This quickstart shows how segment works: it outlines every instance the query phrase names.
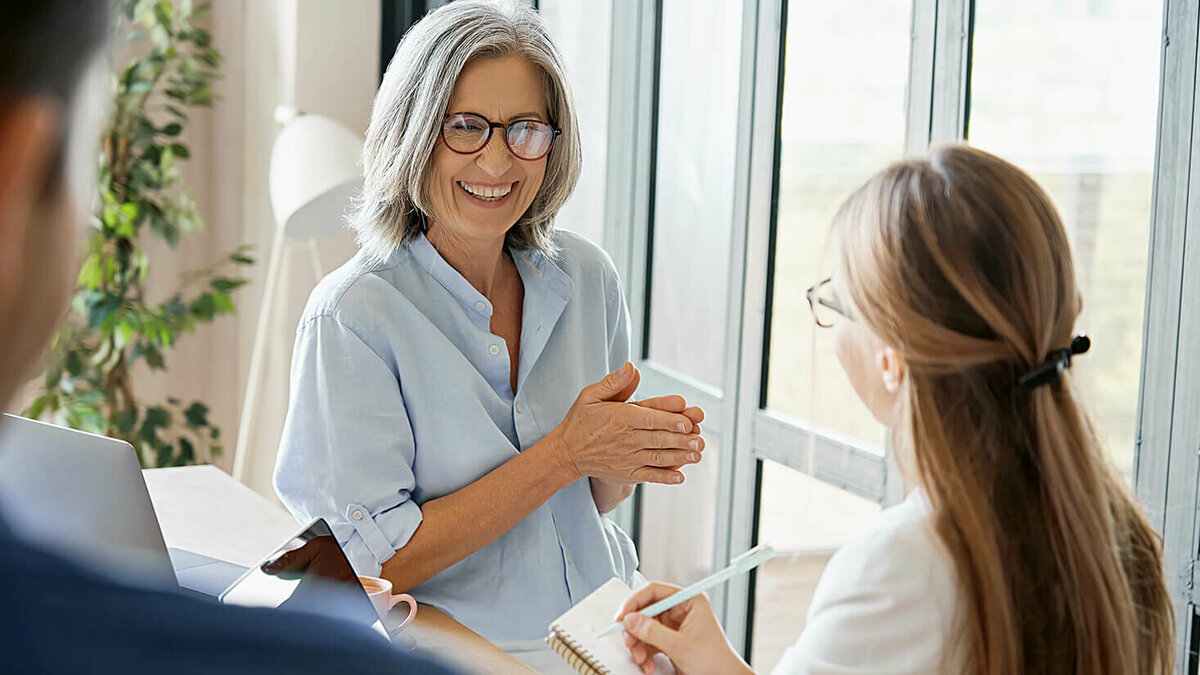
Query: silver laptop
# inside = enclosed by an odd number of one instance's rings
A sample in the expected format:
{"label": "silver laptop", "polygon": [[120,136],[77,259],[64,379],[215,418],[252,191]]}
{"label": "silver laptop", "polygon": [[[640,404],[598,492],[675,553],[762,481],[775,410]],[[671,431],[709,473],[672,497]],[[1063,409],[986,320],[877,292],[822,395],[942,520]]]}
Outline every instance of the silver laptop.
{"label": "silver laptop", "polygon": [[245,571],[243,567],[186,551],[167,549],[134,448],[126,442],[6,414],[0,416],[0,512],[10,527],[22,538],[118,578],[155,586],[181,586],[214,597]]}

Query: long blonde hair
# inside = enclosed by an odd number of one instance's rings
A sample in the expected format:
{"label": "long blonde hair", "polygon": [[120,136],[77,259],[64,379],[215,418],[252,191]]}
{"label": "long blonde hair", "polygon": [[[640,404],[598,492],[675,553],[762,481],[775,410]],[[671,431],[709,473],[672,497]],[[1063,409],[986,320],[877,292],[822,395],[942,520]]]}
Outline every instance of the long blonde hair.
{"label": "long blonde hair", "polygon": [[1170,673],[1173,661],[1173,615],[1163,577],[1160,540],[1107,460],[1074,391],[1069,369],[1054,383],[1027,391],[1013,383],[1019,375],[1043,363],[1049,353],[1069,346],[1081,304],[1066,232],[1049,198],[1027,174],[1000,158],[961,144],[934,148],[926,158],[900,162],[879,173],[847,200],[834,222],[834,237],[840,245],[839,275],[860,320],[904,355],[908,366],[895,438],[932,504],[934,529],[950,554],[961,591],[961,608],[946,667],[981,673]]}

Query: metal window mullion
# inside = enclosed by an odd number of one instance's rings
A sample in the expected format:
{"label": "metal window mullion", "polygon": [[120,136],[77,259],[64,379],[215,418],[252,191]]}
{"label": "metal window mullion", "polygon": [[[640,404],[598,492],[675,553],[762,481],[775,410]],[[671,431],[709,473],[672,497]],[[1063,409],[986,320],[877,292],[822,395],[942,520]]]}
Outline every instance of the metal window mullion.
{"label": "metal window mullion", "polygon": [[[770,229],[774,211],[774,196],[781,66],[780,57],[783,35],[783,0],[758,0],[754,17],[747,17],[746,42],[754,48],[743,52],[750,61],[750,68],[743,67],[744,78],[749,84],[747,155],[747,188],[742,206],[745,217],[741,247],[741,299],[735,319],[740,328],[736,382],[736,422],[731,439],[726,554],[733,555],[749,547],[754,537],[757,463],[753,451],[753,423],[761,401],[770,254]],[[749,622],[750,579],[740,574],[727,584],[723,623],[732,645],[745,645]]]}
{"label": "metal window mullion", "polygon": [[929,143],[956,141],[966,137],[969,80],[970,24],[972,0],[938,0],[936,4],[936,19],[933,60],[933,79],[929,134]]}
{"label": "metal window mullion", "polygon": [[915,155],[924,152],[929,144],[932,125],[932,116],[938,9],[938,0],[913,0],[912,23],[910,34],[910,45],[908,83],[906,89],[906,122],[905,155]]}
{"label": "metal window mullion", "polygon": [[[1200,312],[1184,309],[1200,307],[1200,211],[1200,194],[1196,199],[1189,199],[1186,228],[1183,239],[1183,257],[1180,300],[1178,307],[1178,333],[1175,341],[1176,357],[1173,381],[1174,396],[1169,445],[1169,460],[1164,537],[1164,554],[1168,581],[1176,583],[1177,662],[1200,646],[1188,643],[1200,598],[1194,598],[1193,576],[1200,546],[1200,492],[1200,396],[1200,360],[1193,351],[1200,343]],[[1193,142],[1191,172],[1195,172],[1200,165],[1200,148]],[[1192,138],[1200,132],[1200,115],[1193,115]],[[1147,383],[1165,389],[1165,384]]]}
{"label": "metal window mullion", "polygon": [[881,504],[888,502],[888,463],[884,452],[879,448],[850,437],[794,419],[773,411],[763,410],[756,413],[753,424],[753,451],[756,458],[771,460],[843,490]]}
{"label": "metal window mullion", "polygon": [[[647,278],[645,260],[649,227],[649,184],[653,173],[650,165],[652,138],[653,98],[656,0],[631,0],[613,3],[610,68],[607,163],[605,185],[604,244],[620,274],[631,320],[632,360],[636,363],[642,356]],[[612,514],[613,519],[637,541],[640,493]]]}
{"label": "metal window mullion", "polygon": [[[749,204],[753,197],[756,158],[752,144],[760,124],[757,71],[762,53],[759,48],[762,4],[773,4],[777,0],[744,0],[743,5],[739,78],[734,197],[733,201],[727,302],[724,403],[722,423],[725,427],[725,450],[719,454],[721,480],[718,485],[718,513],[713,562],[714,569],[718,569],[747,547],[749,542],[743,542],[735,505],[736,483],[744,472],[741,457],[745,452],[738,435],[740,402],[747,399],[758,400],[758,383],[755,379],[748,388],[740,374],[747,370],[758,374],[757,361],[745,361],[742,346],[744,340],[762,341],[752,336],[748,337],[743,320],[749,232],[755,225],[749,218]],[[729,584],[712,594],[715,607],[734,645],[741,644],[745,624],[729,624],[728,615],[745,614],[747,591],[739,584]]]}
{"label": "metal window mullion", "polygon": [[622,277],[623,287],[631,318],[631,330],[635,361],[641,358],[640,346],[643,342],[646,289],[648,283],[645,260],[649,228],[651,163],[653,135],[652,124],[654,102],[653,98],[656,0],[632,0],[613,3],[610,74],[610,101],[607,157],[604,243]]}
{"label": "metal window mullion", "polygon": [[1165,18],[1153,197],[1150,229],[1149,258],[1137,440],[1134,465],[1135,482],[1139,496],[1160,531],[1165,527],[1171,420],[1173,416],[1174,381],[1178,350],[1180,304],[1182,296],[1184,239],[1188,217],[1196,68],[1197,30],[1197,11],[1195,6],[1168,2]]}
{"label": "metal window mullion", "polygon": [[1176,609],[1177,670],[1186,667],[1193,615],[1188,589],[1196,545],[1197,472],[1200,447],[1195,411],[1200,409],[1196,358],[1181,347],[1200,343],[1194,312],[1185,312],[1183,308],[1200,300],[1200,257],[1196,219],[1200,217],[1200,194],[1193,198],[1190,178],[1200,159],[1195,139],[1200,119],[1195,108],[1198,32],[1200,28],[1200,10],[1195,3],[1167,2],[1165,8],[1153,203],[1150,227],[1150,247],[1137,439],[1134,470],[1136,491],[1153,523],[1163,535],[1165,568]]}

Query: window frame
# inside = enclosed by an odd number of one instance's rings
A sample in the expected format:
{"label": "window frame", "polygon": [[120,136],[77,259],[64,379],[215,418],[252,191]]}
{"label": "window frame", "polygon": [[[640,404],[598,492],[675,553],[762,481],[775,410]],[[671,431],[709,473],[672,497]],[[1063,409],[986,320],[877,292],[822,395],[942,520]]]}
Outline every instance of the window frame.
{"label": "window frame", "polygon": [[1195,3],[1167,2],[1164,13],[1158,122],[1143,351],[1134,469],[1136,492],[1163,541],[1166,575],[1176,612],[1176,672],[1195,672],[1197,644],[1192,640],[1200,600],[1194,592],[1200,522],[1197,490],[1200,473],[1200,371],[1200,358],[1185,355],[1185,345],[1200,346],[1200,312],[1184,310],[1200,305],[1200,189],[1190,179],[1200,171],[1200,111],[1195,103],[1200,9]]}

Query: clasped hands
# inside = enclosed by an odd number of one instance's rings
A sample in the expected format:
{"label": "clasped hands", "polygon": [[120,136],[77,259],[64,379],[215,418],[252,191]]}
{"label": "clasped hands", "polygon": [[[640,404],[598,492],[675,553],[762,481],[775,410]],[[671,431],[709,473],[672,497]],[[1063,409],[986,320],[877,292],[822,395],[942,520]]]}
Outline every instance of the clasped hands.
{"label": "clasped hands", "polygon": [[644,482],[678,484],[683,482],[682,466],[699,462],[706,443],[700,435],[700,424],[705,414],[699,407],[689,406],[682,396],[675,395],[652,398],[634,402],[629,401],[640,381],[640,372],[628,362],[619,369],[605,376],[602,380],[583,389],[560,425],[548,435],[558,461],[575,478],[587,476],[614,483],[631,484]]}

